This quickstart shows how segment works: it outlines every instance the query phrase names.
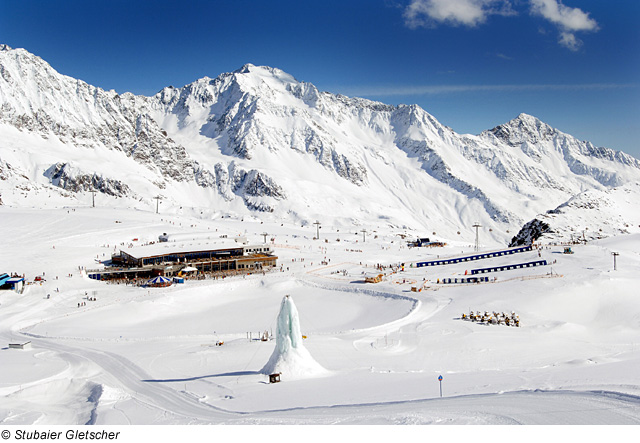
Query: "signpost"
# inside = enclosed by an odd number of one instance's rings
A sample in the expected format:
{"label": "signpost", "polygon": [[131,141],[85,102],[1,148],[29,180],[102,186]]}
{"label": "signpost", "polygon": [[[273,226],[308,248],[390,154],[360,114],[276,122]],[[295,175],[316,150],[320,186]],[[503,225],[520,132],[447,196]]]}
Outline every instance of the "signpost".
{"label": "signpost", "polygon": [[440,397],[442,397],[442,382],[443,378],[442,375],[439,375],[438,379],[440,384]]}

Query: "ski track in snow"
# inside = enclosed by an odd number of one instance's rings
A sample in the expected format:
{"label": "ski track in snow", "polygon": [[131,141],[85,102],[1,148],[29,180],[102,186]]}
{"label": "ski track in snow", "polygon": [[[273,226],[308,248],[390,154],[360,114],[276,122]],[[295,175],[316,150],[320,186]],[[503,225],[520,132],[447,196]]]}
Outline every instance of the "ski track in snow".
{"label": "ski track in snow", "polygon": [[[4,111],[0,116],[0,230],[3,234],[0,272],[23,272],[29,281],[46,271],[47,281],[27,286],[23,295],[0,291],[0,424],[640,424],[640,312],[636,296],[640,258],[640,162],[631,156],[575,139],[526,114],[477,136],[456,134],[417,106],[397,106],[323,93],[277,69],[247,65],[240,70],[147,97],[105,91],[59,73],[35,55],[3,46],[0,51],[0,94]],[[164,232],[179,243],[243,236],[260,245],[270,236],[281,267],[265,274],[188,282],[183,286],[152,290],[106,284],[81,277],[77,267],[96,268],[117,249],[154,241]],[[574,245],[575,255],[562,255],[562,245],[541,251],[550,266],[495,273],[496,283],[439,285],[438,279],[461,276],[486,262],[399,271],[373,287],[360,281],[377,264],[394,265],[471,254],[475,222],[482,224],[481,250],[501,248],[532,216],[537,218],[517,235],[525,240],[537,237],[545,243],[583,238],[589,245]],[[260,372],[275,344],[254,339],[270,329],[284,294],[295,296],[307,350],[329,374],[302,380],[286,379],[272,386]],[[519,312],[521,328],[463,322],[459,316],[468,311]],[[407,248],[405,240],[426,236],[449,243],[442,249]],[[535,252],[486,261],[497,266],[537,258]],[[33,349],[13,350],[4,344],[31,341]],[[317,219],[322,220],[322,239],[313,240]],[[611,253],[620,254],[617,271],[611,271]],[[86,300],[95,290],[99,301]]]}
{"label": "ski track in snow", "polygon": [[252,418],[243,420],[243,423],[280,424],[293,424],[303,416],[307,424],[492,424],[497,425],[512,424],[545,425],[576,424],[603,425],[615,421],[621,424],[640,424],[640,397],[621,394],[616,392],[596,391],[581,392],[569,391],[521,391],[465,396],[442,399],[430,399],[370,404],[348,404],[331,406],[329,409],[321,407],[297,408],[282,410],[258,411],[263,415],[260,419]]}
{"label": "ski track in snow", "polygon": [[[639,388],[635,374],[638,360],[636,309],[631,303],[635,277],[623,269],[616,275],[599,270],[610,265],[610,250],[633,251],[640,239],[612,239],[592,246],[576,247],[576,255],[566,257],[545,251],[546,258],[560,258],[556,266],[564,278],[538,278],[539,269],[499,273],[499,284],[437,286],[435,277],[462,275],[469,264],[434,269],[408,268],[377,285],[360,284],[361,272],[376,263],[412,263],[432,254],[460,255],[460,245],[437,251],[408,249],[393,242],[393,232],[357,245],[347,241],[318,244],[285,226],[254,224],[256,240],[264,228],[276,232],[287,248],[278,248],[279,263],[292,270],[216,281],[190,281],[183,287],[153,291],[107,284],[78,277],[77,266],[106,250],[100,237],[121,235],[121,241],[172,229],[162,223],[128,222],[127,210],[116,210],[112,216],[125,222],[114,231],[110,222],[96,220],[79,231],[69,222],[48,230],[27,213],[4,208],[0,224],[9,223],[17,234],[6,245],[22,262],[0,262],[5,267],[23,269],[31,276],[46,268],[49,280],[42,285],[30,285],[24,295],[2,294],[0,301],[0,341],[8,343],[32,341],[33,351],[0,350],[0,361],[8,376],[0,387],[0,424],[16,424],[424,424],[640,424]],[[276,315],[278,299],[288,292],[296,298],[303,330],[309,330],[305,347],[331,375],[307,380],[287,380],[271,386],[259,372],[275,345],[248,340],[239,325],[227,332],[223,328],[235,324],[214,316],[219,311],[262,330]],[[524,318],[524,327],[483,326],[458,319],[467,309],[516,309]],[[27,242],[55,244],[57,248],[29,246],[43,255],[42,261],[29,263],[19,253]],[[54,279],[46,263],[71,271],[75,277]],[[99,292],[99,300],[76,309],[86,290]],[[187,216],[168,216],[182,221],[185,238],[193,236]],[[444,375],[445,398],[438,398],[436,375]],[[230,222],[198,220],[222,230],[236,225]],[[600,301],[600,289],[612,284],[618,289]],[[197,323],[203,314],[213,318],[185,333],[183,328]],[[408,291],[425,276],[426,291]],[[625,254],[625,266],[638,262],[638,254]],[[37,242],[25,234],[33,229],[40,232]],[[158,219],[157,215],[136,213],[136,218]],[[583,301],[578,314],[572,305],[575,299]],[[317,265],[328,254],[333,264]],[[220,337],[226,345],[212,346]],[[580,320],[594,315],[597,322]],[[137,328],[142,321],[151,331]]]}

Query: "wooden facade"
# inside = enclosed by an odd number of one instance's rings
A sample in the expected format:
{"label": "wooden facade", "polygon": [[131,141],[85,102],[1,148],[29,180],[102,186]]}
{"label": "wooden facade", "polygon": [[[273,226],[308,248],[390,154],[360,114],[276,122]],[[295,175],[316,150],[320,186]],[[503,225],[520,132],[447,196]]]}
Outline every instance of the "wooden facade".
{"label": "wooden facade", "polygon": [[90,278],[101,280],[150,278],[160,275],[167,277],[182,275],[181,271],[188,266],[196,269],[198,274],[213,273],[228,273],[249,272],[277,266],[277,256],[271,254],[271,247],[267,245],[258,246],[240,246],[201,250],[180,250],[168,252],[161,254],[151,254],[143,256],[137,256],[123,250],[112,256],[112,267],[108,267],[102,271],[88,272]]}

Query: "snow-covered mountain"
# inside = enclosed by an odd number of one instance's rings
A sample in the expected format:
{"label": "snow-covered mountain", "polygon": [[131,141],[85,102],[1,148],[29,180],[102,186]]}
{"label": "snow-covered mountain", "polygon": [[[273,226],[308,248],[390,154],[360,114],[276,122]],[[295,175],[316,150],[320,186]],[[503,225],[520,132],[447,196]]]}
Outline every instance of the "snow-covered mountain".
{"label": "snow-covered mountain", "polygon": [[131,207],[154,208],[153,196],[162,196],[163,211],[187,210],[210,214],[236,214],[307,223],[317,219],[336,225],[389,225],[413,228],[451,239],[472,237],[471,224],[480,221],[493,241],[508,240],[523,223],[585,191],[604,192],[610,188],[640,181],[640,162],[629,155],[575,139],[526,114],[477,136],[457,134],[418,106],[396,106],[324,92],[277,69],[250,65],[213,79],[203,78],[181,88],[167,87],[152,97],[106,91],[59,73],[40,58],[24,50],[0,46],[0,192],[4,205],[33,205],[37,195],[46,196],[45,204],[70,204],[70,198],[90,203],[89,190],[102,193],[101,199],[119,199]]}
{"label": "snow-covered mountain", "polygon": [[531,243],[531,240],[541,240],[545,242],[583,242],[625,234],[640,233],[640,182],[634,182],[618,187],[604,190],[590,189],[575,196],[557,207],[537,216],[526,224],[511,241],[512,246]]}

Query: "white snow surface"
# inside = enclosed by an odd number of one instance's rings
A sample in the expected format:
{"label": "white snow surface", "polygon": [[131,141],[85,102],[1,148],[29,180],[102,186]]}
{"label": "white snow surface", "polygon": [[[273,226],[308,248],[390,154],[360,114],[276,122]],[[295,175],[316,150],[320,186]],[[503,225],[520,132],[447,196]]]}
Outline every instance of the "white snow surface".
{"label": "white snow surface", "polygon": [[[86,205],[50,209],[42,192],[28,199],[35,208],[0,206],[0,228],[3,235],[0,272],[24,273],[30,283],[23,294],[0,290],[0,423],[4,425],[155,424],[640,424],[640,305],[637,292],[640,234],[629,233],[574,246],[574,255],[564,255],[562,246],[549,245],[537,251],[454,265],[425,268],[413,265],[418,261],[474,253],[470,242],[450,240],[445,248],[407,248],[399,230],[373,224],[351,229],[323,223],[319,241],[313,226],[228,217],[220,218]],[[153,289],[105,283],[84,278],[81,268],[97,268],[112,252],[155,240],[161,233],[196,242],[221,236],[246,236],[253,245],[264,242],[264,232],[279,258],[276,271],[211,280],[188,280],[185,284]],[[261,370],[276,347],[276,340],[260,341],[263,330],[274,332],[283,296],[295,298],[304,346],[326,373],[289,379],[271,385]],[[532,261],[545,258],[551,265],[486,274],[496,282],[469,285],[436,283],[443,278],[458,278],[474,268]],[[520,328],[469,322],[459,318],[470,311],[516,312],[522,322]],[[377,265],[402,265],[394,274],[387,266],[382,283],[365,285],[363,277]],[[31,349],[8,349],[8,343],[32,342]],[[45,282],[34,283],[34,276],[44,274]],[[617,252],[617,271],[613,271],[613,251]],[[441,399],[438,376],[443,375]]]}
{"label": "white snow surface", "polygon": [[324,92],[276,68],[248,64],[234,72],[202,78],[180,88],[167,87],[151,97],[105,91],[55,71],[47,62],[23,49],[3,48],[0,53],[0,200],[6,205],[28,207],[36,195],[47,195],[47,208],[83,204],[95,198],[101,205],[153,210],[158,203],[165,212],[254,217],[267,221],[309,225],[317,219],[348,228],[373,220],[394,229],[408,228],[473,242],[473,231],[462,228],[478,222],[489,229],[484,236],[495,245],[507,242],[526,222],[586,191],[601,191],[640,181],[640,161],[626,154],[579,140],[525,114],[480,135],[458,134],[416,105],[396,106]]}
{"label": "white snow surface", "polygon": [[552,231],[542,237],[547,241],[578,241],[600,239],[625,234],[640,233],[640,181],[605,190],[588,190],[573,197],[566,202],[554,209],[536,217],[550,225]]}
{"label": "white snow surface", "polygon": [[[0,424],[43,424],[640,424],[640,310],[637,269],[640,265],[640,162],[629,155],[581,141],[525,114],[480,135],[459,135],[417,106],[395,106],[323,92],[277,69],[250,65],[213,79],[203,78],[181,88],[167,87],[151,98],[105,91],[56,72],[44,61],[24,49],[0,49],[0,272],[24,274],[29,283],[22,294],[0,290]],[[89,280],[85,270],[100,269],[113,252],[217,244],[245,236],[251,246],[269,242],[278,258],[277,270],[150,289]],[[554,232],[541,237],[542,250],[453,265],[417,268],[416,262],[474,253],[475,223],[480,223],[480,251],[500,250],[534,216],[548,223]],[[490,284],[441,284],[443,278],[465,278],[472,269],[543,260],[550,265],[488,274]],[[284,311],[299,341],[286,352],[274,340],[260,341],[263,331],[279,330],[282,299],[287,294],[297,302]],[[520,328],[462,321],[468,310],[519,314]],[[407,248],[406,242],[421,236],[448,243],[443,248]],[[381,284],[364,284],[364,274],[385,274]],[[587,239],[565,255],[563,241]],[[266,372],[282,371],[282,382],[270,384]],[[31,341],[31,349],[9,349],[9,344]],[[163,232],[169,235],[169,244],[153,244]]]}

